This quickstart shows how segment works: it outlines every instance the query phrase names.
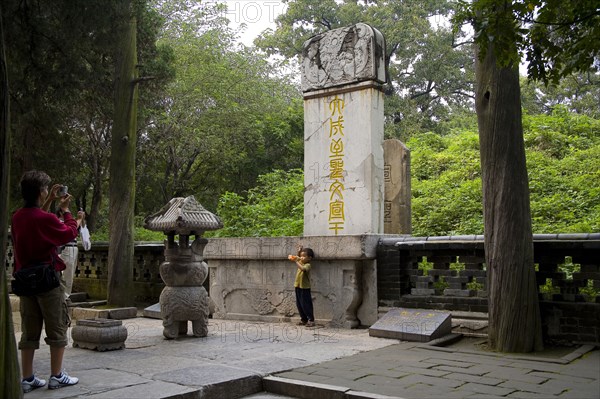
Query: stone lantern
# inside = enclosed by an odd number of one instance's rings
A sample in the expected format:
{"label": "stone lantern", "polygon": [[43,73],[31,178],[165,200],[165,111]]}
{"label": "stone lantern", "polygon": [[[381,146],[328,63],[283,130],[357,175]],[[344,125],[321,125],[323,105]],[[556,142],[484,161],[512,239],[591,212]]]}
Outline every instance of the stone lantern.
{"label": "stone lantern", "polygon": [[[165,260],[160,266],[160,274],[166,286],[160,296],[160,309],[164,328],[163,333],[166,338],[171,339],[187,334],[188,326],[188,321],[192,321],[192,332],[195,337],[205,337],[208,333],[209,300],[207,291],[202,285],[208,274],[208,267],[203,258],[203,251],[208,241],[200,236],[206,231],[219,229],[223,227],[221,220],[215,215],[203,208],[192,195],[185,198],[180,197],[174,198],[158,212],[145,218],[145,228],[154,231],[163,231],[167,237],[165,248]],[[191,235],[195,236],[194,241],[190,244]],[[177,234],[178,241],[174,240]]]}

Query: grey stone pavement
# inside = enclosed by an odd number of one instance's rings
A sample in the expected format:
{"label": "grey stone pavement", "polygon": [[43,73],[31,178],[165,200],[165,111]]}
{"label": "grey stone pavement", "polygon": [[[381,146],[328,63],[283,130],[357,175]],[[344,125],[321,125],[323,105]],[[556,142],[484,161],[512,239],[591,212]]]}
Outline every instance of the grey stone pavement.
{"label": "grey stone pavement", "polygon": [[[483,350],[476,345],[437,347],[418,343],[370,337],[366,329],[349,330],[323,327],[309,329],[289,323],[266,323],[211,319],[209,323],[209,335],[205,338],[183,337],[176,340],[163,339],[161,320],[140,317],[122,321],[129,331],[125,350],[103,352],[67,347],[63,367],[70,374],[81,379],[78,385],[54,390],[41,388],[25,394],[25,398],[169,398],[186,399],[247,397],[255,399],[304,398],[553,398],[600,399],[600,350],[590,346],[569,349],[562,353],[531,356],[500,355]],[[47,378],[49,371],[49,351],[43,340],[34,360],[34,369],[41,378]],[[17,311],[15,315],[15,329],[19,328]]]}

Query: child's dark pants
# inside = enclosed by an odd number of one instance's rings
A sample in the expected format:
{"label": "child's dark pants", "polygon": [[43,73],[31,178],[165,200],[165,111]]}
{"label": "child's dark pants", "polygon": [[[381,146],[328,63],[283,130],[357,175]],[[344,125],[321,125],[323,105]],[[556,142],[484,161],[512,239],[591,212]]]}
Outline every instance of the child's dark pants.
{"label": "child's dark pants", "polygon": [[310,287],[306,289],[295,287],[296,301],[297,307],[302,321],[305,322],[310,321],[314,321],[313,307]]}

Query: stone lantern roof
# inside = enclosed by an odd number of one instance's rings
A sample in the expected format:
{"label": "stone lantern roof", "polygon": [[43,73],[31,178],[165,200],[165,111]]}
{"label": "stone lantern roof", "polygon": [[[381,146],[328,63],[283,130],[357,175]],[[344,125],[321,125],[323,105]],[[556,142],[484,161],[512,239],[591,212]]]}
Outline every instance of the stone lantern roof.
{"label": "stone lantern roof", "polygon": [[166,234],[189,235],[199,235],[206,231],[217,230],[223,227],[222,222],[219,217],[208,211],[192,196],[184,198],[179,197],[172,199],[156,213],[146,217],[144,227],[149,230],[156,231],[162,231]]}

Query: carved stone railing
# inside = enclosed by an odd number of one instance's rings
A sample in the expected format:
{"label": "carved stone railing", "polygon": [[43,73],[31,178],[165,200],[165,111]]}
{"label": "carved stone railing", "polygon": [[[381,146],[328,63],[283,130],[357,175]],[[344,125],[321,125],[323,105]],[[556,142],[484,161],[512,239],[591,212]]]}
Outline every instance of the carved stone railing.
{"label": "carved stone railing", "polygon": [[[380,306],[395,306],[438,309],[457,311],[487,312],[487,280],[483,236],[467,236],[427,237],[384,237],[378,245],[378,297]],[[540,304],[547,336],[571,341],[600,342],[600,256],[600,234],[546,234],[534,236],[534,258],[537,282],[540,289]]]}
{"label": "carved stone railing", "polygon": [[[377,267],[376,291],[378,306],[392,306],[478,312],[487,312],[487,278],[482,236],[422,237],[398,236],[384,236],[380,239],[375,255]],[[560,341],[600,343],[600,297],[590,298],[591,288],[600,291],[600,234],[559,234],[555,235],[534,235],[534,258],[538,269],[536,273],[538,284],[543,290],[539,293],[545,336]],[[164,284],[159,275],[159,266],[163,259],[163,243],[136,243],[135,248],[136,265],[134,271],[136,298],[139,302],[156,303]],[[80,251],[74,286],[78,291],[86,291],[94,298],[106,298],[108,243],[94,242],[91,251]],[[8,275],[12,275],[12,247],[7,248],[8,259],[5,266]],[[562,266],[569,257],[573,264],[580,265],[569,275]],[[219,249],[210,254],[210,258],[218,258]],[[204,284],[209,285],[209,280],[216,277],[213,272]],[[291,243],[282,253],[293,250]],[[358,316],[362,321],[367,318],[364,313]],[[288,276],[284,280],[287,285],[292,277]],[[365,287],[371,287],[372,282],[365,282]],[[224,253],[230,257],[235,257],[235,253]],[[222,284],[215,280],[213,284]],[[212,260],[208,259],[209,268]]]}
{"label": "carved stone railing", "polygon": [[[159,296],[164,285],[159,272],[159,266],[164,260],[164,243],[148,242],[136,242],[134,246],[134,263],[133,277],[136,302],[145,303],[153,303]],[[90,251],[85,251],[79,246],[78,261],[74,279],[74,290],[80,292],[87,292],[92,298],[107,298],[108,264],[108,242],[94,242]],[[7,249],[6,271],[8,276],[12,275],[13,269],[13,248],[9,245]]]}
{"label": "carved stone railing", "polygon": [[348,328],[372,324],[377,320],[376,269],[376,247],[379,235],[346,236],[336,236],[237,238],[211,238],[204,252],[209,268],[210,296],[214,302],[215,310],[212,316],[216,318],[270,322],[290,322],[294,317],[298,319],[293,282],[298,267],[288,260],[288,254],[296,254],[298,244],[312,248],[315,253],[310,274],[312,299],[317,322]]}

